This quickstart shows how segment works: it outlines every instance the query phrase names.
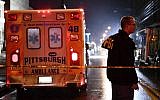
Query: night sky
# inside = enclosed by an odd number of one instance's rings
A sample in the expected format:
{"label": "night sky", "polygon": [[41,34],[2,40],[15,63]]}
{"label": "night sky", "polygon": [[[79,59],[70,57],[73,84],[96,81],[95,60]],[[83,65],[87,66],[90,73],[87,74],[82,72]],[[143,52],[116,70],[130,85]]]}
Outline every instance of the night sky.
{"label": "night sky", "polygon": [[[113,34],[118,31],[119,25],[119,21],[122,16],[127,15],[132,15],[132,0],[66,0],[66,4],[67,8],[83,8],[85,11],[85,16],[87,29],[86,31],[91,33],[92,35],[91,39],[96,42],[98,43],[100,38],[101,38],[103,33],[104,33],[107,28],[107,26],[111,26],[112,28],[109,33],[110,34],[108,35]],[[61,0],[30,0],[30,4],[33,9],[52,9],[61,8]]]}

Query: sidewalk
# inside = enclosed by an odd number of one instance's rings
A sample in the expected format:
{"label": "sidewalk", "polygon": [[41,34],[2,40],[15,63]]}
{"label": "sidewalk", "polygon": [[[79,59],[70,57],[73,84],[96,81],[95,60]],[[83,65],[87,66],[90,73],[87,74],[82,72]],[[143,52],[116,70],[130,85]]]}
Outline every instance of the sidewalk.
{"label": "sidewalk", "polygon": [[137,70],[137,72],[139,80],[139,84],[150,92],[151,94],[159,99],[160,99],[160,87],[156,87],[152,81],[147,78],[147,77]]}
{"label": "sidewalk", "polygon": [[4,53],[0,53],[0,67],[4,67],[1,65],[5,65],[6,59],[6,54]]}
{"label": "sidewalk", "polygon": [[3,88],[5,86],[5,82],[1,82],[0,80],[0,88]]}
{"label": "sidewalk", "polygon": [[0,95],[2,91],[3,92],[4,91],[6,86],[5,83],[6,82],[1,82],[0,80]]}

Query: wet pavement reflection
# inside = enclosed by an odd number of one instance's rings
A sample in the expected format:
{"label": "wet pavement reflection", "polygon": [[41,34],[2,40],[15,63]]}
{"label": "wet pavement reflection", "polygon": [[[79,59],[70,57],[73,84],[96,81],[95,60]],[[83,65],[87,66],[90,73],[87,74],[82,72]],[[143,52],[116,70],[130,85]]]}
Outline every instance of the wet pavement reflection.
{"label": "wet pavement reflection", "polygon": [[[106,68],[88,68],[88,84],[86,92],[82,92],[78,94],[73,93],[75,92],[71,92],[65,91],[64,89],[58,90],[60,89],[36,89],[26,90],[23,97],[23,100],[111,100],[112,96],[111,84],[107,78],[106,73]],[[147,93],[139,83],[139,90],[135,92],[134,100],[151,100]],[[105,66],[106,62],[106,58],[104,57],[93,57],[90,62],[92,66],[102,65]],[[9,95],[2,99],[3,100],[16,100],[16,91]],[[138,75],[142,76],[138,69],[137,71],[138,73]]]}

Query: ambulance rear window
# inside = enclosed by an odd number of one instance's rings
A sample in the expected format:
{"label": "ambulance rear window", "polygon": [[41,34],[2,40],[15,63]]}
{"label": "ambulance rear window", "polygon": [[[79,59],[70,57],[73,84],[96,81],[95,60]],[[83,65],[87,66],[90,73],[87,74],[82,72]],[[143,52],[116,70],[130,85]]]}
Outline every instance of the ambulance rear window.
{"label": "ambulance rear window", "polygon": [[27,31],[27,37],[26,35],[27,39],[27,48],[32,49],[39,49],[41,45],[40,41],[41,43],[40,38],[40,29],[38,28],[28,28]]}
{"label": "ambulance rear window", "polygon": [[49,35],[49,48],[61,48],[62,46],[63,39],[62,41],[63,37],[62,39],[62,31],[61,27],[50,27],[49,30],[48,34],[49,33],[48,37]]}

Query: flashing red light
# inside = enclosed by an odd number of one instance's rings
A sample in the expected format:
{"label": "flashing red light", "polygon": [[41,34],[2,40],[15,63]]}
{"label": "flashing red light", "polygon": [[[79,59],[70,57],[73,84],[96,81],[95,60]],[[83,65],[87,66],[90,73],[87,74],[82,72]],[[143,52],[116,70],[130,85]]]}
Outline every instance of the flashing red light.
{"label": "flashing red light", "polygon": [[11,21],[16,21],[17,19],[17,14],[8,14],[8,20]]}
{"label": "flashing red light", "polygon": [[39,10],[36,12],[41,13],[50,13],[52,11],[48,10]]}
{"label": "flashing red light", "polygon": [[78,12],[75,12],[71,13],[71,19],[74,20],[79,20],[80,18],[80,14]]}

